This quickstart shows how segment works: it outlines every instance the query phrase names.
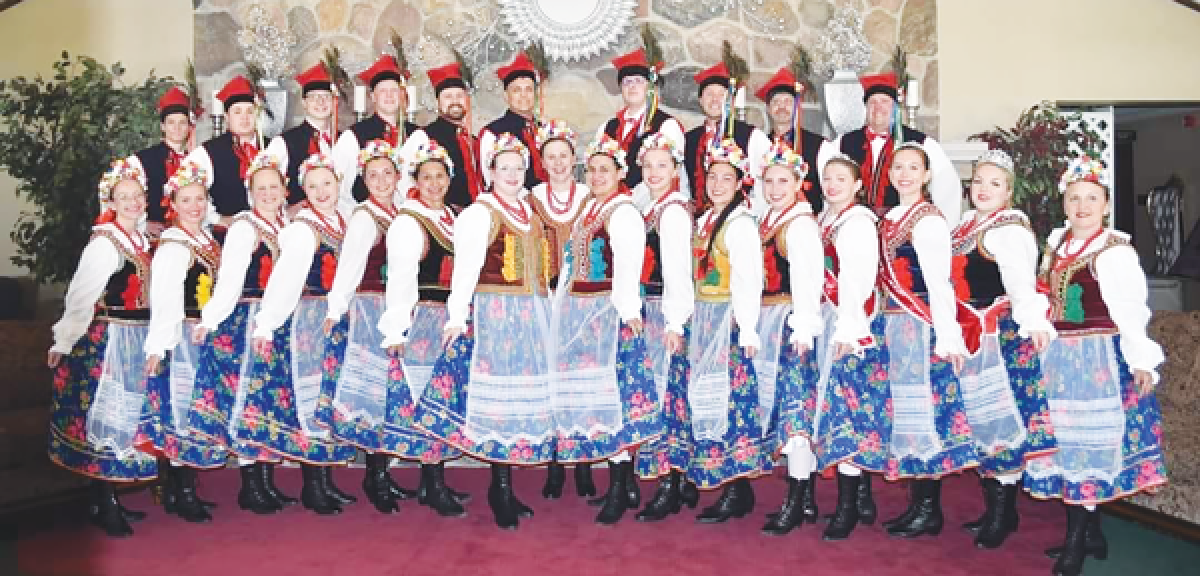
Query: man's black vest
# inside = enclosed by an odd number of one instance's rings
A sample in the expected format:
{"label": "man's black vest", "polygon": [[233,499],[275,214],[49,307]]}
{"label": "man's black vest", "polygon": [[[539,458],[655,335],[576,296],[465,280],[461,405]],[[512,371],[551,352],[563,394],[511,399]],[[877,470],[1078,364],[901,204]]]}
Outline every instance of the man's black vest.
{"label": "man's black vest", "polygon": [[[626,152],[626,159],[628,166],[627,175],[625,181],[627,188],[632,189],[642,182],[642,169],[637,163],[638,155],[645,138],[659,131],[664,123],[674,117],[658,109],[651,118],[646,131],[642,134],[633,137]],[[620,120],[617,116],[606,122],[604,133],[620,143]]]}

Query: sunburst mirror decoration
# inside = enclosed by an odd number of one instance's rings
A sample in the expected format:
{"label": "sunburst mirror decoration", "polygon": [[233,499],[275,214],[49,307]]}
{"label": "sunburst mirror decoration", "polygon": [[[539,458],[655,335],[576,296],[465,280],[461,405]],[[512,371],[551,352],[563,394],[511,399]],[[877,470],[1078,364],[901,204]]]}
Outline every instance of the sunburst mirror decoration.
{"label": "sunburst mirror decoration", "polygon": [[637,0],[498,0],[502,18],[520,46],[541,43],[548,58],[557,61],[585,60],[615,45],[620,37],[632,23],[637,5]]}

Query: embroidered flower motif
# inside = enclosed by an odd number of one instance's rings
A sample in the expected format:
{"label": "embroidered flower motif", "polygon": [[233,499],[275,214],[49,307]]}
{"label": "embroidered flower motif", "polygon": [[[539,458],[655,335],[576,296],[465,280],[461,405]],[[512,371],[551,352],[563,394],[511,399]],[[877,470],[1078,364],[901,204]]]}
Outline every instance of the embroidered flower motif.
{"label": "embroidered flower motif", "polygon": [[967,262],[967,257],[964,255],[957,255],[952,257],[952,266],[951,277],[956,297],[960,300],[965,301],[970,299],[971,295],[971,291],[965,276],[965,269]]}
{"label": "embroidered flower motif", "polygon": [[509,282],[513,282],[518,279],[517,266],[517,252],[516,239],[512,233],[506,233],[504,237],[504,247],[503,264],[501,272],[505,281]]}
{"label": "embroidered flower motif", "polygon": [[541,250],[543,278],[547,284],[550,282],[554,267],[551,258],[551,253],[550,242],[548,238],[541,238]]}
{"label": "embroidered flower motif", "polygon": [[140,277],[135,274],[128,277],[124,291],[120,294],[124,308],[137,308],[140,300],[142,282]]}
{"label": "embroidered flower motif", "polygon": [[327,252],[322,256],[321,267],[321,285],[323,289],[327,291],[331,289],[336,271],[337,265],[336,257],[331,252]]}
{"label": "embroidered flower motif", "polygon": [[195,291],[195,297],[198,308],[203,308],[210,299],[213,286],[213,279],[206,273],[202,273],[198,276]]}
{"label": "embroidered flower motif", "polygon": [[1085,318],[1082,302],[1083,288],[1079,284],[1070,283],[1065,291],[1064,314],[1064,320],[1075,323],[1082,323]]}
{"label": "embroidered flower motif", "polygon": [[260,259],[260,263],[258,275],[258,285],[260,289],[265,289],[271,274],[273,267],[273,262],[272,257],[268,254],[263,254]]}
{"label": "embroidered flower motif", "polygon": [[894,275],[899,285],[910,292],[913,288],[913,278],[911,270],[911,261],[906,257],[897,257],[893,262],[893,266]]}
{"label": "embroidered flower motif", "polygon": [[605,242],[603,238],[594,238],[589,245],[589,263],[588,280],[595,282],[607,279],[607,265],[604,259],[604,254]]}

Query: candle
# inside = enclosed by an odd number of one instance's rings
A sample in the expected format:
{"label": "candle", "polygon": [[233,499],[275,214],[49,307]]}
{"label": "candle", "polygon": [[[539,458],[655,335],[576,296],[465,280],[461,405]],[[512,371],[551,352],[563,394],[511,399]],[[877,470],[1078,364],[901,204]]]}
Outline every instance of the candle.
{"label": "candle", "polygon": [[920,106],[919,87],[919,81],[915,78],[910,78],[907,84],[906,93],[906,106],[912,108],[917,108]]}
{"label": "candle", "polygon": [[735,108],[740,109],[744,109],[746,106],[746,92],[744,86],[739,86],[736,91],[734,104]]}
{"label": "candle", "polygon": [[214,116],[224,116],[224,105],[223,101],[219,98],[219,91],[213,91],[212,96],[212,106],[213,106],[211,114]]}
{"label": "candle", "polygon": [[354,93],[354,103],[353,108],[355,112],[361,114],[366,112],[367,86],[355,86]]}
{"label": "candle", "polygon": [[407,93],[408,107],[406,112],[410,114],[414,113],[418,111],[417,98],[418,100],[417,90],[416,85],[405,85],[406,93]]}

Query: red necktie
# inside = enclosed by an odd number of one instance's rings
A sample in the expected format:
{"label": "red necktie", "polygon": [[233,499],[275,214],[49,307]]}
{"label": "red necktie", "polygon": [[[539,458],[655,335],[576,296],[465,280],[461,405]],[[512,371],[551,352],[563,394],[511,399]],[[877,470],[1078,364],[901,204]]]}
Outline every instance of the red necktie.
{"label": "red necktie", "polygon": [[468,191],[473,201],[481,189],[475,149],[472,143],[472,137],[468,134],[466,130],[460,127],[456,131],[459,148],[466,165],[465,170],[465,174],[467,178]]}
{"label": "red necktie", "polygon": [[258,151],[256,146],[251,142],[244,142],[240,144],[235,143],[234,147],[234,151],[239,163],[239,177],[244,180],[248,169]]}
{"label": "red necktie", "polygon": [[527,122],[522,134],[522,139],[530,152],[532,165],[531,167],[535,176],[539,181],[544,182],[548,180],[546,172],[544,168],[540,152],[537,146],[532,123]]}
{"label": "red necktie", "polygon": [[865,129],[868,140],[872,140],[881,139],[885,140],[889,137],[889,133],[879,133],[874,131],[869,127]]}

